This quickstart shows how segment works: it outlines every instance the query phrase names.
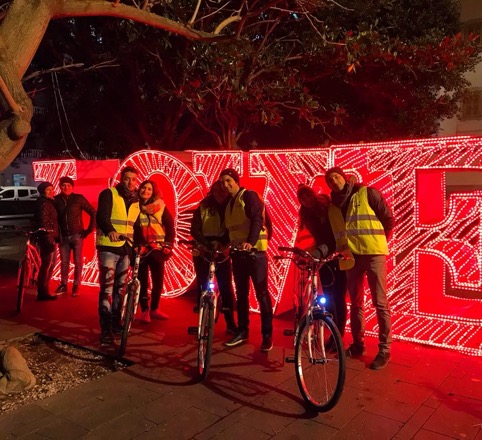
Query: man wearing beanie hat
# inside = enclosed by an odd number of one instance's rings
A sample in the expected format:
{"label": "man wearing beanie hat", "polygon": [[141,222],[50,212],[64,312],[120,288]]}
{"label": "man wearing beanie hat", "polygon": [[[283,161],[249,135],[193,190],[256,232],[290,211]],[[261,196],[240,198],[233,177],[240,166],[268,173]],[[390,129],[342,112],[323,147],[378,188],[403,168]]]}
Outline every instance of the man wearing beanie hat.
{"label": "man wearing beanie hat", "polygon": [[[74,182],[73,179],[67,176],[62,176],[59,181],[61,193],[54,197],[55,206],[57,210],[59,223],[60,235],[61,279],[61,283],[56,290],[56,294],[62,294],[67,292],[67,287],[70,264],[70,254],[73,253],[74,269],[74,276],[72,292],[72,296],[78,296],[82,273],[83,263],[83,240],[95,229],[95,219],[96,211],[83,195],[73,193]],[[82,213],[83,211],[87,213],[90,218],[88,228],[84,228]]]}
{"label": "man wearing beanie hat", "polygon": [[[255,191],[247,190],[239,185],[240,180],[238,172],[230,167],[220,172],[220,181],[230,197],[230,201],[226,207],[225,216],[225,225],[228,230],[230,242],[239,244],[244,251],[232,254],[232,265],[237,297],[238,331],[231,340],[224,344],[231,347],[245,343],[249,336],[249,296],[250,278],[253,283],[256,297],[260,307],[262,340],[261,351],[266,352],[272,350],[272,323],[273,315],[271,297],[268,291],[268,270],[266,252],[270,236],[271,224],[263,202]],[[257,253],[249,253],[255,247]]]}
{"label": "man wearing beanie hat", "polygon": [[338,167],[333,167],[326,171],[325,178],[331,192],[332,204],[329,208],[329,218],[336,240],[337,250],[342,251],[347,248],[354,254],[355,264],[353,268],[347,271],[347,287],[351,298],[350,319],[353,342],[345,353],[350,357],[358,357],[365,354],[364,334],[365,330],[364,303],[364,278],[366,274],[372,298],[372,302],[376,312],[379,331],[379,351],[369,368],[376,370],[386,367],[390,359],[390,349],[392,340],[391,331],[391,316],[387,297],[386,284],[386,256],[389,252],[387,241],[395,224],[392,213],[382,194],[377,189],[358,184],[348,178],[342,169]]}
{"label": "man wearing beanie hat", "polygon": [[34,218],[34,224],[36,229],[42,229],[46,230],[38,234],[38,244],[40,252],[41,263],[38,274],[37,285],[37,298],[39,301],[50,300],[55,300],[57,296],[49,294],[49,284],[55,264],[55,245],[58,238],[58,229],[57,214],[53,199],[54,190],[51,182],[43,182],[38,185],[38,190],[40,197],[36,200]]}

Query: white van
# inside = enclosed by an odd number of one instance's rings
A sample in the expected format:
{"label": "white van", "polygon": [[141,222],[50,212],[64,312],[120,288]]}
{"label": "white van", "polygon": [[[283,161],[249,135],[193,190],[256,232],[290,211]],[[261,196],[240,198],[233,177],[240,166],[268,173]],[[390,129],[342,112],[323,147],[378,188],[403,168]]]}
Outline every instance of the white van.
{"label": "white van", "polygon": [[25,201],[34,200],[40,196],[36,187],[28,186],[0,186],[0,201]]}

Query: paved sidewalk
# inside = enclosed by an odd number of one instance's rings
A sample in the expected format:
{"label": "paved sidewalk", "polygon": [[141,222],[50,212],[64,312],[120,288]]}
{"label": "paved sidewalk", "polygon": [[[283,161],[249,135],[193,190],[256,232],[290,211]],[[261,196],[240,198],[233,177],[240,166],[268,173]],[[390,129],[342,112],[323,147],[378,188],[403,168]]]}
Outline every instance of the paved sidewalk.
{"label": "paved sidewalk", "polygon": [[[348,360],[347,381],[340,403],[331,412],[318,414],[305,409],[296,384],[293,364],[286,364],[284,358],[293,353],[292,338],[281,335],[283,330],[291,325],[289,319],[275,318],[274,350],[266,354],[260,352],[259,318],[253,314],[249,344],[229,349],[221,344],[226,339],[223,322],[218,323],[211,370],[206,385],[195,382],[196,348],[193,337],[187,334],[187,327],[196,323],[196,315],[192,314],[192,298],[182,297],[160,302],[171,318],[166,321],[155,321],[148,325],[135,324],[125,356],[136,363],[128,368],[0,416],[0,439],[170,439],[351,439],[482,439],[482,359],[447,351],[398,342],[393,343],[392,361],[386,369],[372,372],[367,366],[376,353],[376,340],[368,340],[368,355],[360,360]],[[28,295],[21,315],[14,315],[14,301],[11,284],[2,282],[0,286],[0,342],[36,331],[99,350],[97,342],[99,336],[96,312],[97,288],[84,288],[77,299],[65,294],[55,302],[37,303],[33,294]]]}

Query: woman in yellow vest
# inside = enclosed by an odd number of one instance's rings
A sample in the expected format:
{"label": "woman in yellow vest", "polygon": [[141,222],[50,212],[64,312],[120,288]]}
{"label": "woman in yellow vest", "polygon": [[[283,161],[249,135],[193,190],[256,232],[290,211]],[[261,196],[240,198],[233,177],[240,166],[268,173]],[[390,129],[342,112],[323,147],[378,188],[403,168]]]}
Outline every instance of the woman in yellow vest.
{"label": "woman in yellow vest", "polygon": [[[298,187],[297,195],[300,206],[299,214],[300,224],[299,237],[305,237],[304,243],[298,241],[298,247],[309,250],[311,254],[318,258],[324,258],[336,250],[335,239],[328,218],[328,208],[331,202],[329,196],[322,194],[316,194],[312,188],[306,185],[302,184]],[[347,317],[346,288],[346,274],[344,270],[341,270],[338,261],[331,261],[321,268],[319,274],[321,284],[328,301],[327,309],[332,313],[334,321],[338,328],[342,336],[344,336]]]}
{"label": "woman in yellow vest", "polygon": [[[205,247],[218,249],[229,244],[229,237],[228,232],[224,224],[225,212],[226,207],[229,201],[227,192],[225,192],[220,182],[215,180],[206,197],[201,201],[197,209],[194,212],[190,231],[192,238]],[[230,258],[228,260],[217,265],[215,274],[222,301],[227,333],[234,334],[238,331],[235,322],[233,313],[235,300],[232,284],[232,271]],[[208,277],[209,269],[209,263],[201,256],[195,256],[193,259],[196,275],[198,290],[198,300],[200,294],[206,287],[204,285]]]}
{"label": "woman in yellow vest", "polygon": [[[149,243],[153,241],[158,241],[172,244],[175,238],[174,219],[165,205],[162,195],[156,183],[150,179],[142,182],[138,190],[140,207],[139,217],[134,227],[136,242]],[[159,310],[160,299],[163,286],[165,261],[171,256],[171,248],[164,247],[154,244],[150,244],[150,251],[141,261],[139,268],[139,280],[141,284],[140,295],[140,303],[142,312],[141,323],[149,323],[153,319],[168,319],[168,315]],[[148,276],[150,268],[152,287],[150,299],[148,293]]]}

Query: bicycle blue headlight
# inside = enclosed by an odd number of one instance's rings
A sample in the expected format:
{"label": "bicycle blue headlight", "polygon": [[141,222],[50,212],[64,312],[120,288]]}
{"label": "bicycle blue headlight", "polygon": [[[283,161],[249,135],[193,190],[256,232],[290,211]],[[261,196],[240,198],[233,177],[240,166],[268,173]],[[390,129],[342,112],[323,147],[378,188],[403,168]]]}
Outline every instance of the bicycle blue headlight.
{"label": "bicycle blue headlight", "polygon": [[215,284],[214,282],[210,282],[208,285],[208,288],[211,290],[215,288]]}
{"label": "bicycle blue headlight", "polygon": [[317,297],[317,301],[318,305],[322,306],[326,305],[327,301],[326,297],[322,295],[320,295]]}

